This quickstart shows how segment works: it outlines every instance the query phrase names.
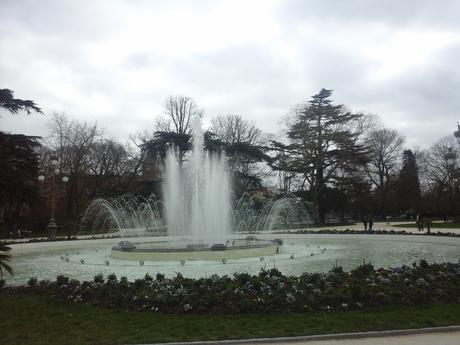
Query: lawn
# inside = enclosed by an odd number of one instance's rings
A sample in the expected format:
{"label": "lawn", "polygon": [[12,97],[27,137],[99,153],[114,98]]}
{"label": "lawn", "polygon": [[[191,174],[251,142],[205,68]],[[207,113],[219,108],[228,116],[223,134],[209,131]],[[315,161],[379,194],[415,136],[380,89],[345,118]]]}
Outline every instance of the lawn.
{"label": "lawn", "polygon": [[107,309],[100,309],[87,305],[61,301],[52,297],[8,290],[0,290],[0,307],[3,311],[0,316],[0,342],[5,345],[14,344],[28,345],[51,344],[112,344],[233,339],[267,337],[292,336],[346,332],[399,329],[452,325],[460,325],[460,304],[455,304],[412,307],[404,307],[366,311],[321,312],[278,314],[196,315],[176,315]]}

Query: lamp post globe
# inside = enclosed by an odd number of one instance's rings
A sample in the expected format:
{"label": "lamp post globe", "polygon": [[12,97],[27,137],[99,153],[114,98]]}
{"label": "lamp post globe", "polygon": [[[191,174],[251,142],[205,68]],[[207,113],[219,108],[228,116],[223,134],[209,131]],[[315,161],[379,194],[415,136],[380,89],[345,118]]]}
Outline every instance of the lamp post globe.
{"label": "lamp post globe", "polygon": [[458,144],[460,145],[460,124],[457,123],[457,129],[454,133],[453,135],[454,135],[456,139]]}
{"label": "lamp post globe", "polygon": [[57,166],[59,162],[58,159],[58,157],[56,156],[52,156],[50,157],[50,161],[52,165],[53,166]]}

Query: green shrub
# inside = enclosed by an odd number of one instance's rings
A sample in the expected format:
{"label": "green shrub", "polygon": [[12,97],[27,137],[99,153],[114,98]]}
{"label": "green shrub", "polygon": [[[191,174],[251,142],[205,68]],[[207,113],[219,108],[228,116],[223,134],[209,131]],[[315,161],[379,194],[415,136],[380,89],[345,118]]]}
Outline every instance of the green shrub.
{"label": "green shrub", "polygon": [[96,275],[95,275],[93,280],[95,284],[96,283],[102,284],[104,283],[104,279],[103,274],[98,274]]}
{"label": "green shrub", "polygon": [[36,286],[38,282],[37,278],[33,277],[29,279],[27,283],[27,285],[31,287]]}
{"label": "green shrub", "polygon": [[69,280],[69,277],[67,277],[63,275],[58,275],[56,279],[56,283],[59,287],[60,286],[68,284]]}
{"label": "green shrub", "polygon": [[115,274],[114,273],[107,275],[107,284],[115,284],[117,282],[117,278]]}

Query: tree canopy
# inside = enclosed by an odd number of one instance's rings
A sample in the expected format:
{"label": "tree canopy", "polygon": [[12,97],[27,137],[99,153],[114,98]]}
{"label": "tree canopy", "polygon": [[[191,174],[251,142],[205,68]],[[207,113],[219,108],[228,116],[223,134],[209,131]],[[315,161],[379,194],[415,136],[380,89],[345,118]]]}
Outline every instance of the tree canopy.
{"label": "tree canopy", "polygon": [[362,115],[350,112],[342,105],[334,105],[331,98],[332,90],[321,89],[308,103],[298,106],[294,111],[294,115],[287,132],[289,143],[273,142],[273,147],[277,154],[272,165],[276,169],[286,169],[302,175],[303,179],[302,187],[308,184],[308,189],[313,207],[313,214],[316,223],[324,223],[325,217],[323,196],[328,185],[337,185],[349,174],[356,171],[357,167],[363,164],[367,159],[365,147],[361,141],[362,132],[359,128],[358,123]]}
{"label": "tree canopy", "polygon": [[36,105],[34,101],[30,100],[26,100],[18,99],[14,98],[14,91],[7,89],[0,89],[0,107],[5,109],[9,111],[10,113],[15,114],[21,111],[26,111],[29,115],[33,111],[40,113],[43,111]]}

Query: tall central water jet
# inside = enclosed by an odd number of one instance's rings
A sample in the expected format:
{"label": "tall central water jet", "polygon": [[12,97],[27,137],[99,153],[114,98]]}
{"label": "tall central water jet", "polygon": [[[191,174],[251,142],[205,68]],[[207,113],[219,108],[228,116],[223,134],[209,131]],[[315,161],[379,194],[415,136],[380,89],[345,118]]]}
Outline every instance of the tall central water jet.
{"label": "tall central water jet", "polygon": [[172,149],[167,153],[165,165],[165,182],[163,190],[165,205],[165,214],[169,235],[178,236],[191,236],[193,241],[203,242],[212,237],[225,237],[231,233],[231,197],[230,178],[224,154],[212,154],[204,150],[204,141],[200,117],[195,117],[192,126],[192,137],[193,147],[190,159],[183,163],[179,153]]}

